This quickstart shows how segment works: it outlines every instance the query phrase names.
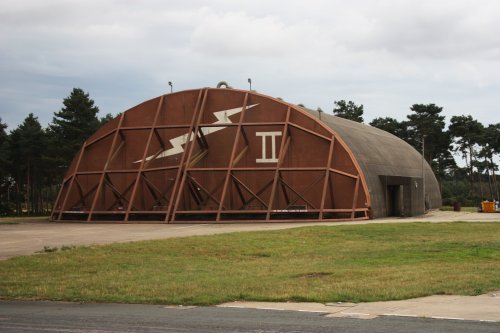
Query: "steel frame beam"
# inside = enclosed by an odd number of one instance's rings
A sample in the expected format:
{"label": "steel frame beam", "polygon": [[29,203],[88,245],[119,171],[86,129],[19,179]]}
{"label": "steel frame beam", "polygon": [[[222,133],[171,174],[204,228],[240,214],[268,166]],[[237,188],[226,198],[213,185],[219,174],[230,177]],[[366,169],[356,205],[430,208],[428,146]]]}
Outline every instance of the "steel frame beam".
{"label": "steel frame beam", "polygon": [[129,218],[133,205],[137,191],[138,185],[139,184],[146,160],[150,145],[155,131],[160,112],[162,108],[164,99],[164,95],[162,95],[159,100],[156,112],[154,118],[153,123],[150,129],[147,141],[144,150],[143,154],[136,177],[133,187],[130,200],[128,204],[124,221],[127,222]]}
{"label": "steel frame beam", "polygon": [[[352,153],[337,135],[323,125],[325,132],[332,132],[330,137],[291,121],[291,112],[303,112],[289,105],[286,110],[283,121],[259,122],[245,122],[245,116],[252,92],[244,92],[242,109],[237,121],[224,123],[202,123],[211,89],[199,89],[189,124],[163,125],[158,124],[167,94],[159,98],[151,126],[123,126],[126,113],[120,114],[116,127],[86,142],[78,153],[73,173],[65,177],[50,219],[62,220],[73,206],[87,207],[88,198],[93,196],[89,209],[75,212],[84,215],[87,222],[92,222],[94,214],[114,216],[121,222],[130,223],[132,215],[151,214],[157,215],[163,223],[194,223],[194,219],[184,219],[186,214],[213,214],[213,223],[242,222],[231,217],[240,214],[260,214],[256,221],[288,222],[293,220],[279,218],[286,212],[295,212],[305,220],[313,216],[312,221],[324,221],[345,220],[344,214],[348,214],[350,220],[368,219],[370,208],[357,206],[360,191],[364,191],[368,207],[370,202],[365,180]],[[282,133],[276,166],[235,166],[249,153],[250,143],[245,129],[254,126],[281,127]],[[329,146],[325,166],[314,167],[282,166],[293,141],[293,132],[291,128],[323,140]],[[211,148],[201,128],[222,126],[235,128],[235,136],[230,147],[230,156],[225,167],[203,167],[197,166],[207,155]],[[122,150],[127,148],[124,131],[148,130],[139,166],[133,169],[109,169],[110,164]],[[152,161],[166,149],[165,141],[158,131],[162,129],[187,129],[187,134],[178,164],[171,166],[149,167]],[[100,144],[112,135],[112,140],[102,171],[80,170],[82,160],[89,147]],[[355,183],[351,189],[352,207],[340,208],[333,207],[335,187],[331,182],[332,173],[353,179]],[[357,173],[345,172],[334,167],[336,145],[343,147],[353,162]],[[301,191],[284,179],[283,172],[303,173],[322,172],[319,176],[311,179],[310,183],[301,185]],[[240,179],[235,173],[253,172],[257,175],[272,172],[273,176],[268,182],[260,183],[259,188],[253,188]],[[174,182],[163,189],[148,178],[146,172],[164,172],[165,177],[176,169]],[[216,181],[210,190],[193,178],[192,173],[201,174],[196,177],[205,177],[214,172],[223,173],[222,182]],[[135,179],[120,191],[111,181],[110,174],[135,174]],[[97,183],[85,190],[77,176],[100,176]],[[320,200],[313,202],[305,195],[320,185]],[[154,137],[161,147],[149,158],[147,157]],[[302,212],[289,209],[300,200],[308,207]],[[184,200],[192,200],[196,209],[186,208],[187,203],[180,204]],[[110,188],[114,199],[105,198],[105,187]],[[99,197],[103,202],[105,211],[96,210]],[[216,205],[216,209],[205,209],[210,200]],[[275,202],[280,194],[284,197],[286,204]],[[139,198],[138,193],[150,193],[148,201],[143,196]],[[140,205],[145,210],[140,210],[133,204],[141,199]],[[125,206],[123,211],[113,209],[117,204]],[[77,202],[69,207],[70,197]],[[156,212],[157,204],[165,208]],[[194,152],[196,144],[200,147],[200,151]],[[263,196],[270,188],[270,194]],[[251,206],[256,201],[257,205]]]}
{"label": "steel frame beam", "polygon": [[248,101],[248,92],[244,96],[242,111],[239,116],[239,121],[238,121],[236,133],[232,148],[231,155],[228,164],[228,168],[225,176],[223,189],[220,201],[216,218],[216,221],[220,221],[221,212],[224,208],[223,205],[225,198],[230,178],[234,164],[235,156],[239,141],[240,133],[241,135],[242,126]]}
{"label": "steel frame beam", "polygon": [[[208,89],[200,90],[200,95],[198,98],[197,105],[200,105],[199,108],[195,108],[195,112],[193,113],[193,117],[186,143],[186,146],[182,154],[181,163],[179,167],[179,171],[182,175],[179,174],[176,180],[176,183],[180,175],[181,177],[180,184],[178,188],[174,186],[174,191],[171,195],[175,195],[176,189],[179,192],[175,200],[175,203],[173,207],[172,220],[176,220],[176,214],[180,201],[182,195],[185,182],[187,175],[187,170],[190,165],[183,160],[190,161],[194,148],[196,140],[191,140],[191,135],[198,132],[198,131],[205,107],[208,93]],[[168,220],[170,209],[167,213],[166,222]],[[185,162],[186,164],[184,171],[182,173],[183,166]],[[186,158],[186,152],[189,148],[189,151]],[[201,105],[199,103],[201,99]]]}
{"label": "steel frame beam", "polygon": [[111,146],[109,150],[107,158],[99,180],[98,186],[95,193],[89,213],[87,218],[87,222],[91,221],[94,210],[103,185],[106,172],[112,159],[111,159],[114,155],[114,151],[117,140],[120,132],[120,128],[122,124],[125,117],[125,113],[123,113],[118,117],[120,117],[113,139]]}

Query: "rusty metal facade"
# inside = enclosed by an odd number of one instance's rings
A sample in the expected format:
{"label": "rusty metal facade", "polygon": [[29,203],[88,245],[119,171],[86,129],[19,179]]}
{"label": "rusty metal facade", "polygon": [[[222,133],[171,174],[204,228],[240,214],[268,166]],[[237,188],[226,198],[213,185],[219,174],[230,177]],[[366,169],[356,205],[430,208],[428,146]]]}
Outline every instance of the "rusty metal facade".
{"label": "rusty metal facade", "polygon": [[51,218],[56,221],[117,222],[126,223],[149,222],[170,223],[323,221],[368,219],[370,215],[370,197],[364,176],[349,147],[326,125],[298,107],[273,98],[249,91],[203,88],[164,95],[145,102],[123,113],[102,127],[84,143],[68,170],[57,198]]}

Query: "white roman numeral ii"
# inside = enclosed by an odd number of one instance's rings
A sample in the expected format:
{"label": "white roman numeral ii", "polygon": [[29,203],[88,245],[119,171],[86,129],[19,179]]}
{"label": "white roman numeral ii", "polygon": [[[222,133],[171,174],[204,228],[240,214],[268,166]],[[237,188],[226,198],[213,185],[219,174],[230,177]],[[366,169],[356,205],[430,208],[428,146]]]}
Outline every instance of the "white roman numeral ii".
{"label": "white roman numeral ii", "polygon": [[[277,163],[278,161],[277,157],[276,156],[276,136],[282,136],[282,132],[280,131],[276,131],[272,132],[256,132],[256,136],[258,136],[262,137],[262,157],[256,159],[256,163]],[[266,145],[267,137],[271,137],[271,156],[269,159],[267,156],[267,152]]]}

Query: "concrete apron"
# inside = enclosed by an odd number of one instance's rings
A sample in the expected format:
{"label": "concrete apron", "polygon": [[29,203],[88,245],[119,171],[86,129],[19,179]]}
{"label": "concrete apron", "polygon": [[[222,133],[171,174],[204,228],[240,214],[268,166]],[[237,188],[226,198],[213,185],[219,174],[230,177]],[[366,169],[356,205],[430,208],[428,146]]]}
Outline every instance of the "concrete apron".
{"label": "concrete apron", "polygon": [[490,322],[500,322],[500,291],[478,296],[459,296],[437,295],[426,297],[397,301],[376,302],[364,303],[329,303],[325,304],[317,303],[298,303],[284,302],[280,303],[266,302],[232,302],[219,305],[217,307],[244,308],[275,310],[281,310],[322,313],[329,317],[368,319],[372,319],[381,316],[393,316],[414,317],[455,320],[466,320]]}

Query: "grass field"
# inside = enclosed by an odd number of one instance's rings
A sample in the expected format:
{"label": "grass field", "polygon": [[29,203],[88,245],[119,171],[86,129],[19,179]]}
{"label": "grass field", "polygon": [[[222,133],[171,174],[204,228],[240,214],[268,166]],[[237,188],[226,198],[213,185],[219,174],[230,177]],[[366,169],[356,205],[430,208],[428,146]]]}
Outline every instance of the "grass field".
{"label": "grass field", "polygon": [[[466,212],[478,212],[478,207],[461,207],[461,211]],[[451,206],[443,206],[439,209],[442,211],[453,211],[453,207]]]}
{"label": "grass field", "polygon": [[56,252],[15,258],[0,262],[0,299],[39,299],[83,301],[207,305],[236,300],[333,302],[338,301],[370,301],[402,299],[435,294],[460,294],[473,295],[500,289],[500,223],[414,223],[410,224],[381,224],[308,227],[275,231],[237,233],[75,248],[68,246]]}

